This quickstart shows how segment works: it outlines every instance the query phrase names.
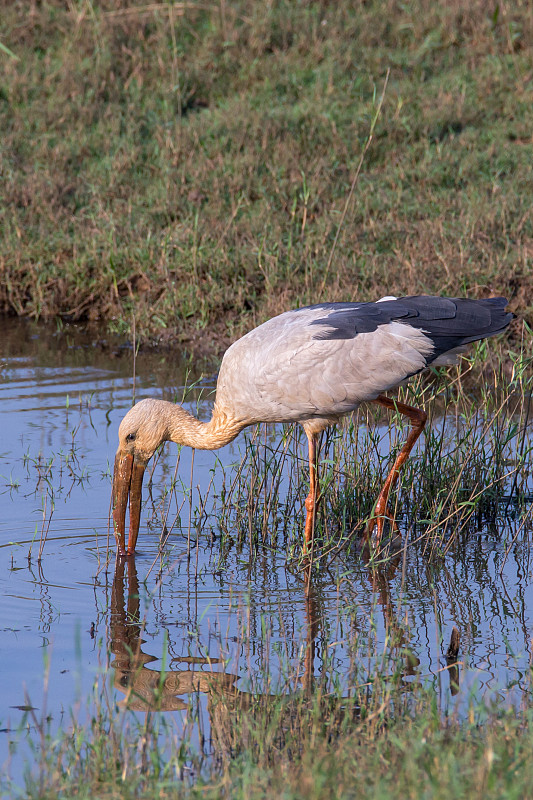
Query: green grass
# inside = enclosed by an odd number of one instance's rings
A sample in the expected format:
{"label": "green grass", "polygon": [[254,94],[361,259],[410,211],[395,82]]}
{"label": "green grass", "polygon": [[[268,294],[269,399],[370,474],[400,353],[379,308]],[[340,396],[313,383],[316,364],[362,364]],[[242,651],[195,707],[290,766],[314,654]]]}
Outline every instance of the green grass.
{"label": "green grass", "polygon": [[[0,51],[3,73],[0,89],[1,158],[0,219],[2,238],[0,308],[19,314],[105,322],[108,328],[128,334],[135,315],[137,336],[143,341],[178,340],[200,351],[217,351],[247,329],[284,309],[320,299],[373,299],[386,293],[506,294],[513,309],[533,321],[533,224],[530,199],[533,169],[532,11],[530,4],[397,3],[252,2],[135,5],[82,1],[74,3],[10,4],[3,10],[2,42],[17,58]],[[330,267],[326,270],[345,201],[389,70],[390,76],[381,114]]]}

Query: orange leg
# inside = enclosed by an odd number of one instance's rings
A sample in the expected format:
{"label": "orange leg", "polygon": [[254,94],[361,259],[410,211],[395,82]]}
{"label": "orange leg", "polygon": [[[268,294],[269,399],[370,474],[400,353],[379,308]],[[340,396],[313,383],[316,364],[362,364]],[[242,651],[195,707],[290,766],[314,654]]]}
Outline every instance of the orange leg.
{"label": "orange leg", "polygon": [[368,524],[365,534],[368,540],[377,524],[377,544],[381,541],[384,525],[384,519],[389,518],[394,522],[393,517],[388,507],[388,497],[398,478],[400,469],[407,459],[414,445],[425,427],[427,416],[425,412],[389,398],[381,394],[373,401],[391,410],[396,410],[409,418],[412,427],[405,443],[397,457],[382,488],[375,505],[373,515]]}
{"label": "orange leg", "polygon": [[319,434],[308,434],[309,455],[310,489],[305,502],[306,514],[305,531],[304,552],[308,551],[312,544],[318,502],[319,488],[317,463],[318,449],[318,440]]}

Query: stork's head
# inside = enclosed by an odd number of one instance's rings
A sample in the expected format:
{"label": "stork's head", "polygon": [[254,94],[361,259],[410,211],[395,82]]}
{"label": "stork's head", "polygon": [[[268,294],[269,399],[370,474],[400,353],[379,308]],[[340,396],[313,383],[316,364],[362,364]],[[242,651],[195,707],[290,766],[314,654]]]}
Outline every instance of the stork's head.
{"label": "stork's head", "polygon": [[[161,443],[169,439],[169,412],[167,407],[173,405],[164,401],[152,399],[145,399],[136,404],[124,417],[119,428],[119,444],[115,459],[113,483],[113,515],[114,531],[120,555],[133,555],[139,530],[143,476],[147,463]],[[125,524],[128,496],[130,507],[130,522],[127,551],[125,547]]]}

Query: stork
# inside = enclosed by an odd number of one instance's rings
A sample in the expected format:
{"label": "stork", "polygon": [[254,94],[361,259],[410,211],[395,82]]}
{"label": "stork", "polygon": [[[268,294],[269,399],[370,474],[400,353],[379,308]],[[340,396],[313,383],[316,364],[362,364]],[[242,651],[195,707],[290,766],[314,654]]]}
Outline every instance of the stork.
{"label": "stork", "polygon": [[[143,475],[148,462],[161,443],[169,441],[199,449],[217,449],[231,442],[245,427],[259,423],[301,423],[308,438],[310,487],[305,503],[306,512],[304,550],[312,541],[319,494],[318,463],[319,434],[364,403],[373,402],[407,416],[412,428],[378,496],[367,532],[369,537],[377,523],[377,535],[381,538],[385,518],[392,517],[387,505],[389,494],[427,419],[426,412],[389,398],[382,394],[431,365],[452,364],[469,343],[502,333],[514,316],[506,310],[506,298],[473,299],[426,296],[399,297],[385,297],[375,302],[324,303],[287,311],[258,326],[231,345],[222,359],[212,417],[208,423],[201,422],[179,405],[156,399],[142,399],[127,412],[118,429],[119,444],[115,459],[113,483],[113,515],[114,529],[119,555],[134,555],[140,520]],[[127,549],[125,543],[125,522],[129,497],[130,519]]]}

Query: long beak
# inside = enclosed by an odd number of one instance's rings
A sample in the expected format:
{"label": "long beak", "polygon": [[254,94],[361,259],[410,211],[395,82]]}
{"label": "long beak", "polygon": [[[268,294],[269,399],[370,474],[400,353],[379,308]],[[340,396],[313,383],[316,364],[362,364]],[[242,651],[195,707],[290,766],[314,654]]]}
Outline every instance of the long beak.
{"label": "long beak", "polygon": [[[113,514],[114,532],[117,543],[119,555],[134,555],[139,529],[142,495],[142,484],[146,463],[138,460],[131,453],[117,453],[115,460],[112,496],[113,494]],[[125,525],[128,497],[130,508],[130,521],[127,551],[125,545]]]}

